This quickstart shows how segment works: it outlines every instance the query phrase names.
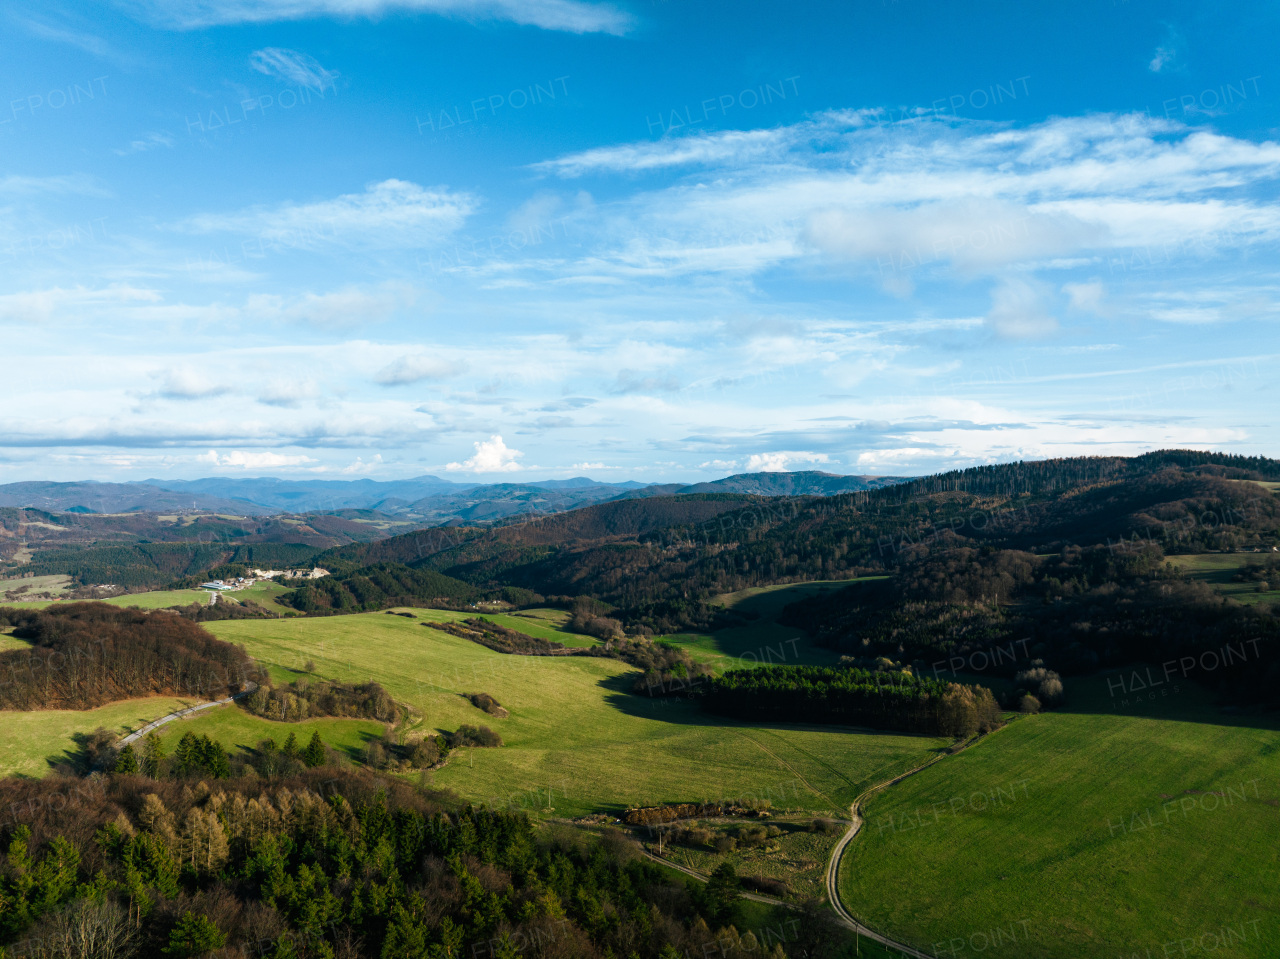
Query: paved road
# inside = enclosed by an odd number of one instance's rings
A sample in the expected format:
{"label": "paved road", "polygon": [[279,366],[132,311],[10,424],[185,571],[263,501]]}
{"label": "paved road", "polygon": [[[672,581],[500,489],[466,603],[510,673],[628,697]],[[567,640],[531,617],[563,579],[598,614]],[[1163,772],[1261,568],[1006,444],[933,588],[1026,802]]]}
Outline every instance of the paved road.
{"label": "paved road", "polygon": [[197,712],[219,706],[228,704],[251,693],[257,688],[257,683],[247,682],[240,692],[230,697],[189,707],[176,711],[149,723],[140,729],[122,738],[116,745],[120,747],[137,741],[152,731],[170,722],[187,717]]}

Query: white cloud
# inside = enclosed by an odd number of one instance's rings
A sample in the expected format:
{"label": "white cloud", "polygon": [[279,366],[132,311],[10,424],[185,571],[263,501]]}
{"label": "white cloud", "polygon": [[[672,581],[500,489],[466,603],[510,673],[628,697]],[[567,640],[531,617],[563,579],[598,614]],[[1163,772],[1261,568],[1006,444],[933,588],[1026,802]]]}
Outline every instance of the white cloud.
{"label": "white cloud", "polygon": [[739,163],[779,155],[794,138],[785,130],[750,130],[698,135],[596,148],[559,158],[532,164],[531,169],[566,178],[575,178],[589,173],[608,172],[640,173],[682,166],[720,164],[732,161]]}
{"label": "white cloud", "polygon": [[318,385],[312,380],[308,379],[297,380],[278,377],[273,377],[259,393],[257,397],[259,403],[282,408],[296,408],[306,401],[319,397]]}
{"label": "white cloud", "polygon": [[[681,182],[602,205],[586,228],[598,240],[579,263],[546,262],[561,280],[597,284],[712,274],[753,274],[820,255],[826,263],[847,264],[898,295],[911,295],[918,272],[998,273],[1016,263],[1035,267],[1179,243],[1195,256],[1280,239],[1280,211],[1261,198],[1280,173],[1280,144],[1242,140],[1138,114],[1053,118],[1027,128],[925,116],[882,129],[847,113],[827,113],[787,128],[668,138],[603,148],[545,161],[537,169],[567,176],[701,165]],[[532,259],[527,265],[536,272],[545,265]]]}
{"label": "white cloud", "polygon": [[284,297],[271,293],[253,293],[244,304],[244,312],[253,319],[272,320],[282,323],[302,323],[326,329],[360,328],[389,318],[404,307],[411,306],[415,297],[411,288],[391,285],[372,290],[348,287],[328,293],[305,293],[297,297]]}
{"label": "white cloud", "polygon": [[1170,25],[1166,25],[1166,35],[1164,40],[1157,48],[1152,58],[1148,64],[1148,68],[1151,72],[1158,73],[1164,72],[1175,65],[1178,57],[1179,49],[1182,43],[1179,33]]}
{"label": "white cloud", "polygon": [[1106,308],[1105,303],[1106,291],[1104,285],[1099,279],[1087,282],[1064,284],[1062,288],[1069,298],[1069,305],[1074,310],[1102,314]]}
{"label": "white cloud", "polygon": [[779,451],[770,453],[752,454],[747,460],[745,472],[785,472],[790,470],[793,464],[826,464],[830,462],[830,457],[826,454],[796,451]]}
{"label": "white cloud", "polygon": [[113,194],[97,182],[95,178],[82,174],[39,176],[9,175],[0,177],[0,193],[14,195],[30,196],[42,194],[65,195],[80,195],[101,198],[110,198]]}
{"label": "white cloud", "polygon": [[403,11],[434,13],[474,20],[498,20],[565,32],[625,34],[634,24],[633,17],[612,5],[571,0],[118,0],[152,23],[182,29],[193,29],[221,24],[258,23],[321,17],[375,18],[384,14]]}
{"label": "white cloud", "polygon": [[305,204],[286,204],[272,209],[256,208],[230,214],[203,214],[190,218],[181,227],[197,234],[228,232],[260,237],[274,247],[289,249],[309,249],[331,244],[358,244],[373,248],[420,246],[442,239],[458,229],[478,204],[470,194],[427,188],[403,180],[391,179],[368,186],[363,193],[349,194]]}
{"label": "white cloud", "polygon": [[258,469],[299,466],[317,462],[314,458],[303,455],[290,455],[264,451],[235,451],[221,455],[211,449],[207,454],[197,456],[196,461],[220,468],[243,469]]}
{"label": "white cloud", "polygon": [[352,463],[342,469],[340,472],[346,475],[367,475],[375,472],[382,467],[382,458],[381,454],[375,454],[369,462],[365,462],[361,457],[357,457]]}
{"label": "white cloud", "polygon": [[326,88],[336,86],[337,74],[326,69],[310,55],[297,51],[275,47],[268,47],[255,51],[250,57],[250,65],[257,71],[265,75],[276,77],[296,86],[322,91]]}
{"label": "white cloud", "polygon": [[252,294],[247,298],[244,311],[251,319],[277,322],[300,323],[327,329],[362,327],[385,320],[414,303],[416,295],[412,288],[399,284],[387,284],[372,290],[351,286],[321,294],[309,292],[291,298],[273,294]]}
{"label": "white cloud", "polygon": [[188,368],[179,368],[168,372],[156,394],[166,399],[181,400],[196,400],[224,395],[231,392],[229,387],[214,381],[201,372]]}
{"label": "white cloud", "polygon": [[1010,339],[1027,339],[1047,337],[1058,329],[1058,322],[1049,312],[1044,302],[1045,292],[1041,285],[1029,280],[1020,278],[1010,278],[1002,281],[992,293],[993,305],[987,316],[987,323],[992,330],[1002,337]]}
{"label": "white cloud", "polygon": [[479,441],[475,443],[475,455],[463,462],[451,462],[444,467],[450,471],[466,471],[478,473],[511,472],[520,470],[521,466],[515,461],[524,455],[520,451],[507,448],[501,435],[492,435],[488,441]]}
{"label": "white cloud", "polygon": [[172,148],[174,142],[173,138],[167,134],[156,132],[149,132],[141,138],[131,141],[127,147],[113,150],[116,155],[123,156],[144,152],[160,147]]}
{"label": "white cloud", "polygon": [[158,291],[123,285],[115,285],[101,289],[87,289],[83,287],[65,288],[59,287],[0,295],[0,322],[46,323],[67,313],[87,308],[134,303],[159,303],[162,298]]}
{"label": "white cloud", "polygon": [[416,354],[401,357],[384,367],[375,377],[375,381],[385,386],[405,385],[425,381],[439,381],[456,375],[464,370],[464,366],[455,362],[426,354]]}

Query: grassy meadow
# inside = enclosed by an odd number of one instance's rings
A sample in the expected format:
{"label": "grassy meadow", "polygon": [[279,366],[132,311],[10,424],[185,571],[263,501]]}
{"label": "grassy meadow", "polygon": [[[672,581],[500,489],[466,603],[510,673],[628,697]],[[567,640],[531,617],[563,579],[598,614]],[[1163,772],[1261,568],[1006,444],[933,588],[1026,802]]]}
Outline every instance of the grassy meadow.
{"label": "grassy meadow", "polygon": [[[694,705],[634,695],[625,691],[634,670],[619,661],[579,657],[512,657],[430,628],[419,619],[373,613],[309,619],[224,621],[206,624],[221,639],[242,644],[279,679],[291,677],[310,659],[320,676],[350,681],[376,680],[420,714],[425,728],[451,730],[466,722],[494,727],[507,744],[502,748],[465,750],[433,775],[434,782],[473,799],[561,817],[620,810],[628,805],[752,797],[771,798],[775,806],[819,813],[843,810],[864,787],[924,761],[945,745],[942,739],[858,732],[829,727],[753,726],[708,719]],[[233,724],[228,710],[183,721],[181,728],[210,733],[228,745],[249,745],[269,734],[281,739],[288,727],[242,714]],[[476,709],[464,697],[471,692],[488,692],[512,713],[508,719],[496,719]]]}
{"label": "grassy meadow", "polygon": [[1170,555],[1167,560],[1182,569],[1190,578],[1201,580],[1223,595],[1242,603],[1251,604],[1262,602],[1280,603],[1280,582],[1268,582],[1269,590],[1259,591],[1257,582],[1234,582],[1233,577],[1237,570],[1249,565],[1265,563],[1277,554],[1271,553],[1224,553],[1218,554]]}
{"label": "grassy meadow", "polygon": [[1280,873],[1280,733],[1274,719],[1250,725],[1220,713],[1196,687],[1183,683],[1173,694],[1138,707],[1117,708],[1101,680],[1068,684],[1071,709],[1023,719],[870,799],[865,808],[866,823],[843,859],[840,880],[844,905],[868,925],[926,950],[949,942],[947,956],[982,951],[985,956],[1025,959],[1070,959],[1161,956],[1273,957],[1280,954],[1280,899],[1275,892]]}
{"label": "grassy meadow", "polygon": [[838,654],[815,647],[806,640],[804,632],[797,628],[780,625],[776,620],[787,604],[847,586],[852,580],[822,581],[747,589],[715,597],[712,602],[758,618],[743,626],[720,630],[713,633],[679,633],[661,638],[687,650],[691,656],[713,667],[717,673],[771,663],[777,664],[832,665],[838,661]]}
{"label": "grassy meadow", "polygon": [[90,710],[0,711],[0,727],[6,731],[0,739],[0,774],[33,777],[41,777],[50,771],[53,762],[71,757],[77,748],[74,736],[92,731],[100,726],[124,735],[155,719],[181,708],[192,701],[168,697],[149,697],[118,702]]}

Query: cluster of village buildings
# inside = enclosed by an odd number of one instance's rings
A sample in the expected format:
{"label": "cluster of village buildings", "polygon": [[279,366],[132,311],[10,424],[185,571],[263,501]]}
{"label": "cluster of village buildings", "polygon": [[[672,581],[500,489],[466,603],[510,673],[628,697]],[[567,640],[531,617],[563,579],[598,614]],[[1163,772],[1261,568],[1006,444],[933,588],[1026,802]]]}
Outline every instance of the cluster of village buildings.
{"label": "cluster of village buildings", "polygon": [[217,592],[232,591],[247,588],[261,581],[269,581],[277,578],[314,580],[330,575],[328,570],[318,567],[308,570],[274,570],[250,569],[246,577],[230,578],[226,580],[218,579],[201,584],[200,588]]}

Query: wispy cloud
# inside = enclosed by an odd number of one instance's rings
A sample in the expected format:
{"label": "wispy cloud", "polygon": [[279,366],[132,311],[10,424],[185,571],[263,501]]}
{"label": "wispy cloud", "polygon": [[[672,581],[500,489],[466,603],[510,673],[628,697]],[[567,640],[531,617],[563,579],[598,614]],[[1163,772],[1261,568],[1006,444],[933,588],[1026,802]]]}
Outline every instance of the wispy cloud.
{"label": "wispy cloud", "polygon": [[57,195],[77,195],[101,198],[109,198],[114,195],[94,178],[83,174],[69,174],[71,175],[37,176],[11,175],[0,177],[0,193],[14,196]]}
{"label": "wispy cloud", "polygon": [[251,320],[304,324],[325,329],[361,327],[388,319],[398,311],[413,304],[415,297],[414,289],[404,284],[390,283],[372,289],[352,286],[325,293],[307,292],[293,296],[274,294],[252,294],[246,300],[244,312]]}
{"label": "wispy cloud", "polygon": [[114,151],[117,155],[124,156],[148,151],[159,147],[172,148],[174,141],[170,135],[158,132],[150,132],[140,138],[133,140],[124,148],[119,148]]}
{"label": "wispy cloud", "polygon": [[399,358],[379,371],[375,379],[379,384],[386,386],[406,385],[426,381],[440,381],[457,375],[465,369],[465,365],[437,356],[425,354],[416,354]]}
{"label": "wispy cloud", "polygon": [[640,173],[687,166],[724,164],[729,161],[741,163],[781,154],[792,139],[794,131],[780,130],[754,130],[750,131],[731,131],[710,135],[699,135],[597,148],[534,164],[530,167],[539,172],[572,178],[592,173]]}
{"label": "wispy cloud", "polygon": [[188,368],[179,368],[164,374],[163,382],[155,394],[163,398],[174,400],[196,400],[226,395],[231,392],[230,387],[214,381],[202,372]]}
{"label": "wispy cloud", "polygon": [[250,57],[250,65],[257,71],[265,75],[279,78],[290,84],[319,91],[335,85],[337,74],[322,67],[319,62],[309,55],[298,51],[274,47],[268,47],[255,51]]}
{"label": "wispy cloud", "polygon": [[152,23],[178,29],[191,29],[237,23],[257,23],[325,17],[352,18],[375,18],[394,12],[416,12],[440,14],[470,20],[495,20],[565,32],[623,34],[634,28],[635,20],[630,14],[611,4],[581,2],[577,0],[116,0],[124,7]]}
{"label": "wispy cloud", "polygon": [[307,249],[333,244],[358,244],[373,248],[417,246],[439,240],[456,231],[476,208],[478,201],[469,194],[441,189],[428,189],[404,180],[391,179],[370,185],[365,191],[302,204],[287,204],[271,208],[259,207],[228,214],[210,213],[194,216],[180,225],[183,230],[201,234],[226,232],[254,236],[285,247]]}
{"label": "wispy cloud", "polygon": [[72,310],[137,303],[159,303],[163,298],[158,291],[123,285],[117,285],[106,288],[90,289],[78,286],[73,288],[58,287],[0,295],[0,322],[47,323]]}

